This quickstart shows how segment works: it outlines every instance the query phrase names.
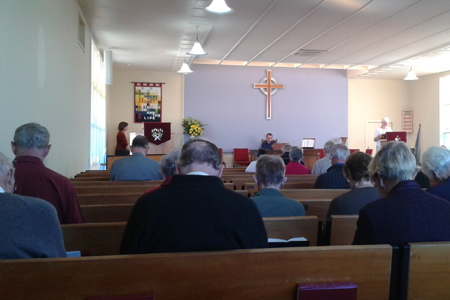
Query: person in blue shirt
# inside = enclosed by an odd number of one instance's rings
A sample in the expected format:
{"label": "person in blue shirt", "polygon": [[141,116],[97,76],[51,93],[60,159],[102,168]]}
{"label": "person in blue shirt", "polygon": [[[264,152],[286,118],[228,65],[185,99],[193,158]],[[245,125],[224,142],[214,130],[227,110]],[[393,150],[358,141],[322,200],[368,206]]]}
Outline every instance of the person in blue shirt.
{"label": "person in blue shirt", "polygon": [[271,150],[273,145],[275,142],[273,140],[273,135],[271,133],[267,133],[266,136],[266,140],[262,143],[260,148],[262,148],[266,150]]}

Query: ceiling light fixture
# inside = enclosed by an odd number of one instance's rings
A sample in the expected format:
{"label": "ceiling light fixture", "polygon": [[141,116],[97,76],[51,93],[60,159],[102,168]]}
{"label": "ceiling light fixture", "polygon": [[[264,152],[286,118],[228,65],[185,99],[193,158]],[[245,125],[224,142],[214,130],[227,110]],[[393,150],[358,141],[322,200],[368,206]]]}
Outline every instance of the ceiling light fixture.
{"label": "ceiling light fixture", "polygon": [[209,12],[222,14],[223,13],[227,13],[232,11],[232,9],[226,5],[225,0],[213,0],[211,4],[205,9],[209,11]]}
{"label": "ceiling light fixture", "polygon": [[405,80],[417,80],[419,79],[416,75],[412,69],[412,65],[410,68],[410,70],[407,75],[404,79]]}
{"label": "ceiling light fixture", "polygon": [[197,37],[195,42],[194,43],[194,47],[193,45],[192,49],[186,54],[199,56],[201,55],[205,55],[207,54],[203,49],[199,41],[198,40],[198,25],[197,27]]}
{"label": "ceiling light fixture", "polygon": [[176,72],[182,74],[184,74],[185,75],[193,72],[190,68],[188,64],[185,62],[184,61],[179,71]]}

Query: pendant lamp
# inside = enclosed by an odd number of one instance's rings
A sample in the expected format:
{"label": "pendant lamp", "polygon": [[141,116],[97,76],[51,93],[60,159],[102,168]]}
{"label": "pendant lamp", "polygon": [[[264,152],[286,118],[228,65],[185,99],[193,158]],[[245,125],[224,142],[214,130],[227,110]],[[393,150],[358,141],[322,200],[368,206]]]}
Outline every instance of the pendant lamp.
{"label": "pendant lamp", "polygon": [[219,14],[223,13],[227,13],[232,11],[232,9],[226,5],[225,0],[213,0],[211,4],[205,9],[209,11],[210,12],[215,13],[219,13]]}
{"label": "pendant lamp", "polygon": [[203,49],[199,41],[198,40],[198,25],[197,28],[197,37],[192,48],[187,54],[192,55],[200,56],[201,55],[205,55],[207,54]]}
{"label": "pendant lamp", "polygon": [[185,75],[193,72],[189,67],[187,63],[185,62],[184,61],[179,71],[176,72],[182,74],[184,74]]}
{"label": "pendant lamp", "polygon": [[419,79],[416,75],[412,69],[412,67],[410,67],[410,69],[407,75],[404,79],[405,80],[417,80]]}

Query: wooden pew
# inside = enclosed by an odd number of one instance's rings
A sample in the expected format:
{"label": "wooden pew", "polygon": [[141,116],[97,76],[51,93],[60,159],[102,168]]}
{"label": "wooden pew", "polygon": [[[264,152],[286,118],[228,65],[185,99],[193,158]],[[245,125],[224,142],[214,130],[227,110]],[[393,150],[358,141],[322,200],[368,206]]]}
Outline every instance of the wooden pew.
{"label": "wooden pew", "polygon": [[75,178],[71,178],[69,179],[71,182],[72,183],[83,181],[109,181],[109,177],[79,177]]}
{"label": "wooden pew", "polygon": [[[118,182],[113,181],[108,184],[95,185],[89,184],[85,186],[81,183],[77,183],[74,187],[77,195],[94,194],[101,194],[122,193],[122,194],[141,193],[142,194],[149,190],[160,186],[163,181],[161,180],[155,180],[153,181],[130,181],[120,182],[120,184],[117,184]],[[224,185],[227,189],[234,190],[234,185],[231,183],[224,183]]]}
{"label": "wooden pew", "polygon": [[81,205],[81,210],[84,217],[86,223],[94,223],[117,222],[127,222],[134,206],[134,204],[108,204],[104,205]]}
{"label": "wooden pew", "polygon": [[280,191],[285,197],[296,200],[311,199],[332,199],[350,191],[350,189],[281,189]]}
{"label": "wooden pew", "polygon": [[308,216],[317,216],[320,221],[324,222],[326,219],[330,203],[331,203],[331,199],[304,199],[300,200],[296,200],[301,203],[302,203],[305,209],[305,215]]}
{"label": "wooden pew", "polygon": [[[109,223],[99,223],[71,224],[61,225],[66,249],[68,251],[79,251],[77,250],[87,251],[92,255],[114,255],[119,254],[119,248],[125,228],[127,222],[111,222]],[[286,218],[264,218],[263,221],[269,238],[274,238],[289,239],[295,237],[304,237],[309,240],[311,246],[317,245],[318,220],[316,217],[288,217]]]}
{"label": "wooden pew", "polygon": [[409,275],[407,293],[407,299],[428,299],[432,300],[437,299],[450,299],[450,291],[448,283],[448,278],[450,278],[450,242],[436,242],[434,243],[411,243],[410,248]]}
{"label": "wooden pew", "polygon": [[350,245],[353,241],[354,236],[357,226],[358,215],[332,215],[331,218],[330,245]]}
{"label": "wooden pew", "polygon": [[[134,204],[144,193],[125,193],[121,194],[117,193],[102,193],[100,194],[84,194],[78,195],[79,205],[90,205],[111,204]],[[247,190],[241,190],[239,191],[234,191],[234,192],[242,195],[249,198],[249,194]]]}
{"label": "wooden pew", "polygon": [[58,300],[62,299],[83,300],[90,296],[152,294],[159,300],[171,300],[188,299],[205,300],[216,299],[220,300],[233,299],[263,300],[267,299],[288,300],[296,299],[296,284],[301,283],[308,283],[354,281],[358,288],[358,300],[371,300],[388,299],[391,267],[392,248],[387,245],[375,245],[371,246],[351,246],[262,249],[191,253],[173,253],[100,257],[6,260],[0,261],[0,298],[5,299],[33,299]]}

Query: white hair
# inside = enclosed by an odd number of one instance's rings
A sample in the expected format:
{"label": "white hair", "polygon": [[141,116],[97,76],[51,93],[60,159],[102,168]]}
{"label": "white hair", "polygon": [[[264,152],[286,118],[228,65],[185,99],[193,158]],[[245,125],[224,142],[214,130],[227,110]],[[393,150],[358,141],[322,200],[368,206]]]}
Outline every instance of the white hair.
{"label": "white hair", "polygon": [[343,144],[336,144],[332,147],[331,152],[331,154],[334,159],[339,160],[346,160],[348,157],[350,153],[349,154],[349,150],[347,146]]}
{"label": "white hair", "polygon": [[389,141],[377,152],[375,157],[369,165],[369,173],[372,181],[376,175],[387,181],[393,181],[397,183],[402,181],[414,179],[416,171],[416,162],[415,158],[407,144],[401,141]]}
{"label": "white hair", "polygon": [[331,140],[328,140],[324,145],[324,149],[323,149],[325,154],[326,154],[330,153],[332,148],[335,144],[335,142]]}
{"label": "white hair", "polygon": [[384,117],[381,121],[382,122],[387,122],[385,123],[389,124],[389,120],[390,121],[388,117]]}
{"label": "white hair", "polygon": [[0,152],[0,181],[6,181],[6,179],[11,169],[12,171],[13,167],[13,166],[9,160],[4,154]]}
{"label": "white hair", "polygon": [[441,147],[433,146],[426,150],[423,155],[422,166],[423,171],[428,175],[428,177],[432,178],[440,182],[445,181],[450,175],[450,150]]}

